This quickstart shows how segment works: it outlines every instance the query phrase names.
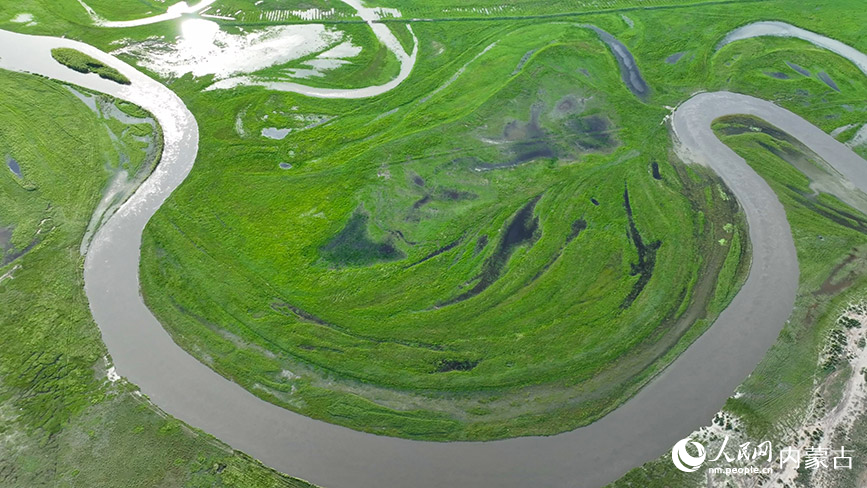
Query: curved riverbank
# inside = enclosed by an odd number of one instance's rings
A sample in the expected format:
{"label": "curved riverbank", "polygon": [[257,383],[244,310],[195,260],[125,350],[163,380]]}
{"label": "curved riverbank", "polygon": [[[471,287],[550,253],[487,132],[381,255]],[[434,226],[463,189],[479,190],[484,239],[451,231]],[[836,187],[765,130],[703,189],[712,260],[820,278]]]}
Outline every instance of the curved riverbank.
{"label": "curved riverbank", "polygon": [[[867,55],[844,43],[822,35],[787,23],[776,21],[762,21],[748,24],[731,31],[716,47],[717,51],[730,43],[751,38],[768,36],[773,37],[785,37],[801,39],[821,48],[828,50],[843,57],[851,62],[867,76]],[[847,144],[852,147],[867,143],[867,124],[864,124]]]}
{"label": "curved riverbank", "polygon": [[[148,220],[187,175],[196,157],[198,134],[196,122],[176,94],[118,60],[87,45],[63,39],[27,36],[0,31],[0,67],[44,75],[128,100],[152,112],[164,129],[166,147],[157,170],[97,234],[87,257],[84,282],[93,313],[119,373],[127,377],[165,411],[276,468],[330,488],[400,486],[434,487],[449,484],[468,486],[598,486],[616,479],[629,469],[662,454],[673,443],[708,421],[774,342],[793,305],[798,279],[797,259],[785,212],[768,185],[736,154],[716,138],[709,124],[720,116],[745,113],[760,117],[799,139],[834,166],[863,191],[867,191],[866,161],[803,119],[771,103],[727,92],[700,94],[676,109],[672,121],[679,154],[689,162],[708,165],[720,174],[745,208],[753,247],[753,264],[748,281],[713,326],[652,382],[617,410],[590,426],[549,438],[529,437],[485,443],[440,444],[374,436],[313,420],[267,403],[209,369],[176,345],[143,303],[138,290],[138,264],[141,233]],[[133,82],[129,88],[62,68],[49,58],[52,47],[74,47],[119,70]]]}
{"label": "curved riverbank", "polygon": [[398,76],[385,84],[354,89],[326,88],[318,88],[292,82],[260,80],[250,76],[241,76],[225,79],[211,85],[205,90],[222,90],[229,89],[239,86],[257,86],[276,91],[291,92],[318,98],[336,98],[349,99],[368,98],[381,95],[395,88],[404,82],[410,75],[414,67],[418,56],[419,42],[411,27],[406,25],[413,37],[413,49],[411,53],[406,52],[400,42],[387,25],[379,22],[381,17],[380,9],[363,7],[360,0],[340,0],[356,10],[357,14],[367,23],[379,41],[396,56],[401,66]]}
{"label": "curved riverbank", "polygon": [[[381,85],[350,89],[328,88],[318,88],[292,82],[260,80],[250,76],[237,76],[221,80],[209,86],[205,90],[222,90],[234,88],[238,86],[258,86],[277,91],[292,92],[312,97],[353,99],[374,97],[385,93],[397,87],[409,77],[416,63],[419,45],[417,38],[409,25],[407,25],[414,42],[412,53],[407,53],[397,38],[387,25],[381,23],[382,9],[365,7],[360,0],[339,0],[355,9],[360,18],[366,22],[378,40],[396,56],[401,66],[398,76],[387,83]],[[163,14],[127,21],[109,21],[100,16],[82,0],[78,0],[96,26],[110,28],[126,28],[154,24],[178,19],[187,14],[201,13],[212,5],[216,0],[201,0],[198,4],[190,6],[183,2],[173,5]]]}

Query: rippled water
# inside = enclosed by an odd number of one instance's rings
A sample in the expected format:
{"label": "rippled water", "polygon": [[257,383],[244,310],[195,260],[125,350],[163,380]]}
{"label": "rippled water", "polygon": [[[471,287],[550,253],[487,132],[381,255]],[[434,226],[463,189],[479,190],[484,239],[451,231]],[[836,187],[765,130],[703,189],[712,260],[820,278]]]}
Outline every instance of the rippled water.
{"label": "rippled water", "polygon": [[831,88],[836,91],[841,92],[838,86],[830,76],[824,71],[820,71],[817,75],[821,81],[822,81]]}
{"label": "rippled water", "polygon": [[805,68],[802,67],[794,63],[787,61],[786,62],[787,66],[794,70],[803,76],[809,77],[811,76],[811,72]]}
{"label": "rippled water", "polygon": [[13,231],[13,227],[4,227],[0,226],[0,257],[2,257],[3,253],[10,245]]}

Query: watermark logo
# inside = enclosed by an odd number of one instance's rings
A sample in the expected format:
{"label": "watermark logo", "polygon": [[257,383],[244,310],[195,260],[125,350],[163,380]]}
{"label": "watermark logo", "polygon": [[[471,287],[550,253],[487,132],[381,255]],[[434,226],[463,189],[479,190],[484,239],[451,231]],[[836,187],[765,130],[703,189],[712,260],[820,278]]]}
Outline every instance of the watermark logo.
{"label": "watermark logo", "polygon": [[672,449],[672,460],[675,466],[680,470],[687,473],[694,472],[699,469],[706,459],[706,452],[703,445],[694,441],[691,442],[697,451],[697,456],[692,455],[688,452],[687,447],[690,442],[690,438],[685,438],[674,445]]}
{"label": "watermark logo", "polygon": [[[771,441],[764,441],[753,447],[749,441],[733,447],[734,453],[727,449],[731,437],[725,436],[716,456],[710,459],[704,445],[689,438],[682,439],[673,446],[671,453],[672,463],[682,472],[691,473],[699,470],[707,461],[710,473],[731,475],[772,474],[778,458],[781,473],[788,468],[797,470],[802,467],[816,472],[821,469],[852,470],[852,450],[841,446],[839,450],[823,446],[792,447],[786,446],[778,451],[780,456],[776,457]],[[719,467],[717,463],[728,463],[727,467]],[[690,450],[694,451],[698,455],[693,455]]]}

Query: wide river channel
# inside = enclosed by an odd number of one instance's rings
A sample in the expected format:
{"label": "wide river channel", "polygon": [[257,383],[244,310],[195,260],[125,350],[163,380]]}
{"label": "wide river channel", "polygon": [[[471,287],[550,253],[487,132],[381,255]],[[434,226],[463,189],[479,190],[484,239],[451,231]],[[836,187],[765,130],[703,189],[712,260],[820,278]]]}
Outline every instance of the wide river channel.
{"label": "wide river channel", "polygon": [[[328,488],[543,487],[598,487],[614,480],[627,471],[666,452],[676,442],[710,420],[774,342],[792,310],[799,278],[797,257],[784,209],[766,182],[709,129],[713,119],[734,113],[758,116],[802,141],[860,189],[867,192],[867,161],[799,116],[768,102],[748,96],[724,92],[698,94],[674,110],[671,122],[678,152],[687,163],[708,165],[724,179],[746,212],[753,253],[751,272],[744,286],[713,326],[637,395],[592,425],[551,437],[528,437],[489,442],[432,443],[377,436],[306,418],[262,400],[202,364],[176,345],[145,305],[139,293],[138,267],[142,232],[147,222],[190,171],[197,156],[198,130],[195,119],[175,93],[125,63],[86,44],[65,39],[30,36],[0,31],[0,68],[43,75],[127,100],[151,112],[164,129],[165,149],[156,171],[97,233],[86,256],[84,278],[91,309],[118,372],[135,384],[161,409],[284,472]],[[74,47],[123,72],[133,83],[128,87],[65,69],[51,59],[50,50],[55,47]]]}

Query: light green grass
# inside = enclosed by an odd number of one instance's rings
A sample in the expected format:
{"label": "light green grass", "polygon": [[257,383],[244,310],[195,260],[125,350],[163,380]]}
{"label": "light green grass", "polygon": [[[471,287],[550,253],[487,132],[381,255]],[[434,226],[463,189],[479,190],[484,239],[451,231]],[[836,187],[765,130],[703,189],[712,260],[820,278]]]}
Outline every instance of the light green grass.
{"label": "light green grass", "polygon": [[[210,170],[193,174],[152,222],[145,236],[142,276],[145,297],[178,340],[191,349],[210,350],[211,366],[269,399],[312,416],[375,432],[434,439],[489,438],[566,430],[598,418],[636,390],[689,342],[713,319],[738,281],[732,273],[714,302],[714,278],[730,250],[718,244],[724,224],[738,220],[717,196],[705,203],[703,185],[715,185],[705,176],[692,197],[685,196],[681,178],[668,161],[664,108],[639,104],[622,84],[612,57],[591,31],[567,24],[528,25],[515,30],[495,23],[469,38],[453,24],[417,27],[422,41],[418,80],[372,103],[318,101],[245,89],[188,96],[194,111],[202,107],[203,159],[198,164]],[[477,297],[446,307],[480,272],[518,208],[537,195],[541,234],[537,244],[517,248],[500,279]],[[366,266],[335,262],[320,252],[360,207],[370,215],[367,230],[373,242],[391,242],[407,258]],[[482,140],[502,138],[507,123],[527,124],[534,106],[543,106],[539,119],[546,140],[526,142],[549,147],[560,159],[544,158],[508,169],[478,173],[473,165],[502,163],[515,155]],[[663,241],[652,278],[631,307],[619,309],[639,278],[630,274],[638,253],[628,235],[623,193],[628,186],[638,229],[646,242]],[[234,135],[234,122],[240,114],[246,132],[254,134],[274,117],[289,112],[337,117],[326,125],[293,134],[280,142]],[[573,147],[577,138],[590,148],[592,138],[575,130],[588,116],[608,121],[612,146],[586,150]],[[495,40],[497,44],[445,90],[432,95],[457,69]],[[566,246],[572,223],[584,217],[589,228]],[[436,372],[448,362],[474,363],[472,371]],[[231,166],[233,178],[217,178],[217,193],[201,191],[218,174]],[[556,104],[573,99],[583,108],[557,116]],[[630,355],[632,366],[609,370],[608,365]],[[652,159],[662,165],[662,181],[649,174]],[[711,314],[688,307],[698,294]],[[538,52],[516,73],[520,59],[532,48]],[[401,404],[430,404],[427,410],[405,410]],[[231,208],[215,197],[235,194]],[[280,160],[294,164],[288,173],[276,167]],[[461,56],[449,59],[434,42]],[[457,242],[439,256],[411,266]],[[474,252],[483,235],[490,244]],[[737,264],[745,257],[738,251],[731,258]],[[694,208],[704,208],[704,217],[695,217]],[[288,380],[285,370],[302,377]]]}
{"label": "light green grass", "polygon": [[[867,269],[863,265],[864,247],[867,217],[834,199],[819,198],[832,209],[851,213],[860,219],[861,230],[848,228],[821,216],[804,206],[804,198],[798,192],[810,194],[806,180],[786,162],[770,154],[755,143],[763,137],[754,135],[722,137],[732,147],[769,181],[785,206],[793,233],[801,267],[801,282],[794,312],[777,342],[752,374],[738,389],[738,399],[731,398],[724,408],[742,419],[747,432],[757,443],[769,439],[777,442],[795,429],[812,399],[815,385],[824,381],[832,371],[821,368],[818,359],[829,332],[835,325],[842,308],[848,301],[862,298],[867,290]],[[695,480],[704,478],[704,471],[689,476],[675,469],[669,455],[634,470],[612,486],[620,487],[633,486],[690,486]],[[854,470],[834,474],[836,487],[856,487],[858,476],[863,476],[864,466],[856,466]],[[860,419],[849,436],[836,443],[848,445],[861,442],[864,423]],[[836,404],[833,383],[824,394],[828,406]],[[842,288],[831,293],[823,291],[823,285],[830,283],[844,283]],[[844,261],[852,263],[840,271],[836,268]],[[842,371],[837,381],[844,381],[849,373]],[[637,484],[637,480],[652,479],[653,483]],[[849,221],[857,225],[859,220]]]}
{"label": "light green grass", "polygon": [[[86,4],[94,10],[96,14],[108,20],[115,21],[132,20],[157,15],[163,13],[172,5],[178,3],[176,0],[168,0],[163,2],[156,0],[84,0]],[[193,4],[197,2],[186,2],[189,4]]]}
{"label": "light green grass", "polygon": [[[144,236],[142,278],[147,301],[183,346],[209,352],[213,368],[270,400],[308,415],[368,431],[426,439],[482,439],[563,431],[588,422],[619,404],[704,330],[735,293],[743,277],[746,246],[742,226],[712,176],[686,169],[669,155],[670,137],[661,119],[696,90],[730,89],[774,101],[827,130],[859,120],[865,97],[864,75],[848,62],[799,40],[767,39],[738,42],[715,54],[713,48],[727,31],[753,20],[784,20],[867,50],[865,27],[858,2],[771,0],[756,2],[641,2],[614,1],[600,8],[571,2],[516,2],[512,13],[483,17],[472,12],[442,13],[445,7],[468,7],[465,2],[404,3],[405,19],[389,25],[407,47],[403,21],[427,14],[439,21],[412,23],[420,42],[420,61],[403,87],[370,101],[320,100],[253,89],[201,93],[202,83],[187,77],[171,83],[198,118],[202,136],[200,157],[192,174],[150,224]],[[774,182],[790,212],[804,274],[798,312],[772,353],[742,389],[749,394],[731,405],[757,432],[774,430],[773,415],[802,404],[816,368],[810,362],[827,325],[812,326],[797,318],[813,303],[805,298],[856,238],[794,199],[783,183],[803,187],[804,181],[737,137],[729,141]],[[178,22],[121,31],[94,30],[75,1],[27,0],[0,8],[0,23],[25,10],[35,13],[37,26],[1,25],[12,29],[80,38],[104,48],[122,36],[176,35]],[[541,194],[535,210],[540,230],[532,244],[516,247],[499,280],[478,296],[454,305],[436,307],[472,287],[518,209]],[[557,154],[506,170],[474,172],[474,165],[512,158],[511,147],[483,142],[502,138],[506,124],[526,124],[536,103],[545,106],[539,120]],[[321,251],[360,209],[370,215],[366,235],[374,242],[394,244],[407,258],[360,265],[323,256]],[[571,141],[594,142],[552,115],[552,107],[568,95],[591,98],[581,115],[605,117],[617,146],[575,153]],[[598,24],[630,46],[653,93],[644,105],[622,86],[613,57],[595,36],[571,22]],[[653,277],[630,308],[618,308],[639,278],[630,273],[638,255],[628,233],[622,193],[628,187],[637,227],[646,243],[662,240]],[[381,49],[366,49],[368,58],[316,83],[325,86],[362,86],[360,73],[381,81],[395,71],[394,59],[376,64]],[[630,474],[623,483],[691,486],[693,480],[676,478],[664,459]],[[827,71],[844,90],[836,94],[814,78],[775,80],[766,71],[785,71],[784,60]],[[274,120],[298,130],[279,143],[257,135]],[[246,14],[233,23],[252,27],[245,15],[256,15],[251,1],[226,1]],[[574,241],[568,241],[573,224],[583,218],[589,225]],[[473,365],[470,371],[436,372],[444,364]],[[333,120],[309,130],[301,115]],[[659,162],[663,180],[650,177],[650,161]],[[466,64],[467,71],[447,88],[435,93]],[[663,60],[680,50],[687,53],[676,65]],[[810,240],[818,231],[830,239],[820,245]],[[800,361],[788,372],[781,366],[794,357]],[[625,368],[623,358],[637,358],[634,369]],[[348,12],[334,23],[358,21]],[[833,296],[818,309],[831,313]],[[242,138],[234,128],[239,118],[246,133]],[[293,170],[278,170],[279,162],[291,162]]]}
{"label": "light green grass", "polygon": [[[533,19],[477,23],[433,22],[414,25],[420,40],[420,61],[406,85],[372,102],[310,100],[292,95],[264,95],[255,90],[198,94],[194,83],[177,88],[203,117],[203,171],[196,171],[150,224],[145,235],[142,276],[146,299],[177,339],[190,350],[209,351],[211,366],[265,398],[311,416],[378,433],[430,439],[479,439],[557,432],[590,422],[617,405],[706,328],[733,295],[745,271],[742,229],[732,209],[724,210],[718,184],[701,175],[694,191],[684,187],[684,173],[668,163],[669,134],[661,121],[667,110],[699,89],[728,89],[755,94],[796,110],[809,104],[808,117],[827,127],[838,104],[856,102],[864,77],[852,66],[801,41],[771,40],[773,58],[755,56],[758,40],[735,44],[714,55],[713,47],[726,32],[752,19],[780,18],[803,22],[805,14],[785,2],[762,2],[760,7],[711,6],[629,12],[632,28],[618,14],[580,17],[612,32],[633,49],[653,93],[647,104],[640,104],[623,86],[610,53],[591,32],[571,24]],[[475,298],[443,306],[473,287],[515,212],[539,195],[539,240],[515,250],[502,277]],[[336,262],[321,253],[360,208],[370,216],[367,231],[371,241],[395,246],[407,258],[364,265]],[[527,124],[534,106],[541,106],[540,123],[557,157],[481,174],[473,168],[507,160],[515,154],[484,140],[502,140],[506,124]],[[570,152],[569,142],[581,138],[551,111],[568,95],[590,99],[581,115],[608,119],[617,147],[582,153]],[[265,117],[290,110],[336,118],[322,127],[294,133],[280,143],[234,136],[232,123],[238,115],[254,135]],[[638,228],[646,242],[662,241],[654,274],[633,307],[618,309],[639,278],[631,273],[638,256],[627,234],[622,192],[628,186]],[[776,81],[764,74],[790,55],[803,63],[812,55],[849,91],[829,94],[811,79]],[[573,221],[587,219],[588,229],[564,248]],[[220,195],[235,195],[232,205],[203,195],[216,184]],[[647,168],[653,159],[662,164],[663,181],[653,181]],[[470,371],[438,372],[442,364],[472,364]],[[690,51],[677,65],[663,62],[677,50]],[[465,64],[469,73],[437,92]],[[689,306],[700,297],[714,297],[697,311]],[[703,281],[722,272],[717,290]],[[294,164],[290,173],[276,168],[281,160]],[[427,404],[426,410],[404,409],[407,404]],[[682,329],[677,317],[694,326]]]}

